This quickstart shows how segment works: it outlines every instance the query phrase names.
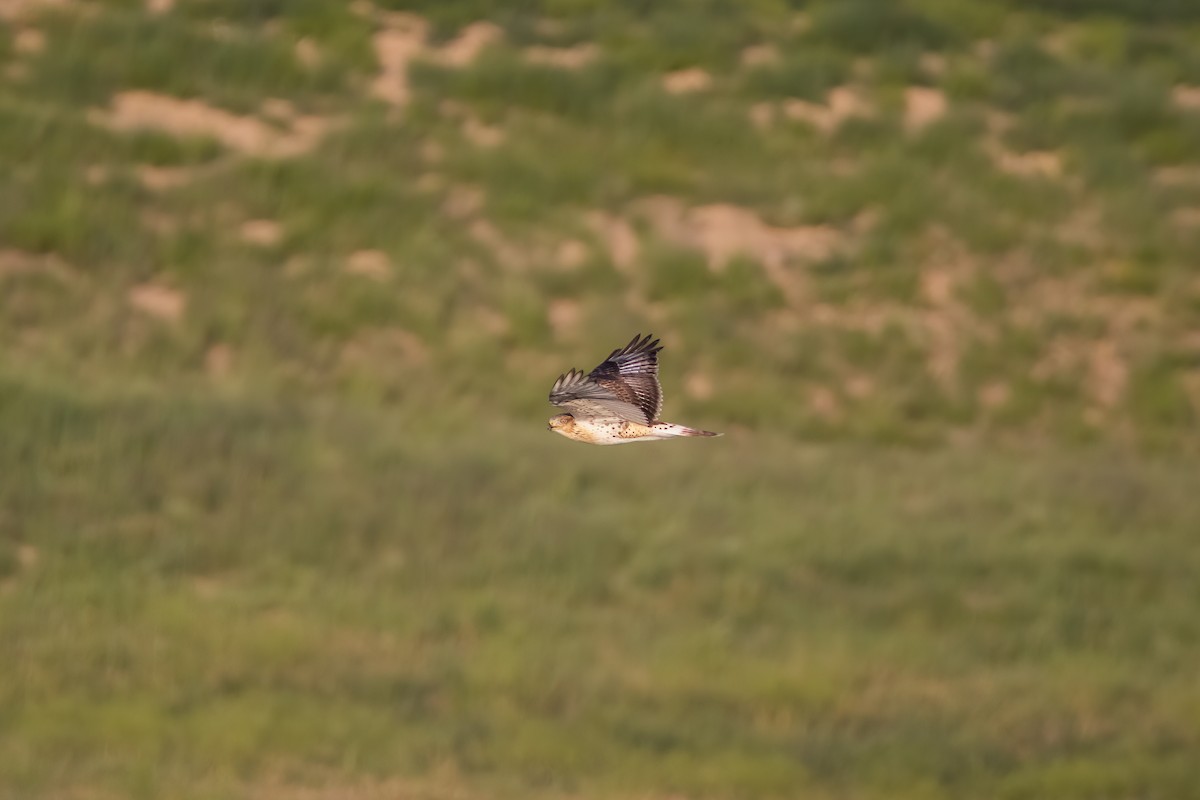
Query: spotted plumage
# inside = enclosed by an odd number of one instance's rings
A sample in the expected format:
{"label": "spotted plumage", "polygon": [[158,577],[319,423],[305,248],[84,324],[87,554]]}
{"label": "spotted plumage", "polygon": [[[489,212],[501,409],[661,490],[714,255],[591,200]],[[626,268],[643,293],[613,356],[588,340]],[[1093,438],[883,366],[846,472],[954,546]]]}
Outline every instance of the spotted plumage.
{"label": "spotted plumage", "polygon": [[716,436],[720,434],[660,421],[663,399],[658,377],[657,355],[662,348],[656,338],[637,335],[625,347],[616,349],[599,365],[588,374],[573,369],[559,377],[549,395],[550,402],[569,411],[549,419],[549,429],[568,438],[592,444],[608,445],[639,441],[648,441],[685,436]]}

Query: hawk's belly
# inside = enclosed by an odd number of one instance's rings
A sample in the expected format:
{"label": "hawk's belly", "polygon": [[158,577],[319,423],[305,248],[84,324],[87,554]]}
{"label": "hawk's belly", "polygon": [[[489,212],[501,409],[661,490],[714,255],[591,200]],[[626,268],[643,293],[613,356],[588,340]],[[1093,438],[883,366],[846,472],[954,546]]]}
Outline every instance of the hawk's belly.
{"label": "hawk's belly", "polygon": [[613,445],[633,442],[654,440],[660,438],[651,426],[620,420],[596,420],[576,419],[572,438],[588,443],[600,445]]}

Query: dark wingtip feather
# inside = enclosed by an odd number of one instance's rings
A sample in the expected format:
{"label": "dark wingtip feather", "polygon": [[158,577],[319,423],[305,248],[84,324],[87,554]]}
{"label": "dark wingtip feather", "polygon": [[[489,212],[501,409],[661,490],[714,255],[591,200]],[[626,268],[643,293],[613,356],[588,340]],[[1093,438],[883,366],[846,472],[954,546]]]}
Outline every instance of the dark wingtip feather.
{"label": "dark wingtip feather", "polygon": [[659,344],[659,339],[654,338],[653,334],[649,333],[644,336],[638,332],[626,346],[613,351],[608,357],[609,360],[619,355],[641,352],[657,353],[663,349]]}

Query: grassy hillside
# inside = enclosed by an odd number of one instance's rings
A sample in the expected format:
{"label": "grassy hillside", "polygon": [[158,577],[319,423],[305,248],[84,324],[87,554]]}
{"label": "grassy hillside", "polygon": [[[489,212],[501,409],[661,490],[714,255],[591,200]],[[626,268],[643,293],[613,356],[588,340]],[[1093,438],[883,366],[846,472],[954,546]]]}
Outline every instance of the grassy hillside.
{"label": "grassy hillside", "polygon": [[0,191],[0,317],[8,372],[69,375],[89,385],[184,381],[354,397],[381,407],[417,392],[521,418],[540,412],[545,381],[646,328],[666,337],[674,409],[730,426],[759,427],[766,419],[794,434],[910,441],[993,433],[1160,444],[1196,435],[1200,352],[1200,34],[1195,13],[1143,14],[1110,1],[1102,15],[1064,1],[1058,14],[1003,2],[686,3],[289,3],[213,1],[168,3],[19,4],[27,8],[8,26],[0,102],[0,148],[13,176]]}
{"label": "grassy hillside", "polygon": [[[0,725],[0,798],[249,797],[328,798],[1197,797],[1200,501],[1200,8],[1184,0],[841,0],[728,2],[185,0],[24,0],[0,4]],[[545,432],[549,383],[570,366],[587,368],[638,330],[662,336],[668,419],[727,432],[725,439],[630,448],[584,448]]]}

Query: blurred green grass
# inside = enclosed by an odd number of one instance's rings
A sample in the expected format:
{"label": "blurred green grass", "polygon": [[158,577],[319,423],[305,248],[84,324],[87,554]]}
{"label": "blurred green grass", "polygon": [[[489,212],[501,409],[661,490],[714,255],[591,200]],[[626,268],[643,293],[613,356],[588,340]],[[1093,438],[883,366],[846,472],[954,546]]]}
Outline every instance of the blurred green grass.
{"label": "blurred green grass", "polygon": [[567,458],[542,430],[487,421],[468,430],[431,431],[403,417],[264,401],[145,397],[81,401],[64,388],[33,390],[8,383],[0,407],[3,530],[0,629],[6,648],[0,766],[7,793],[23,796],[258,796],[272,778],[342,785],[399,774],[426,775],[453,763],[456,777],[435,796],[699,795],[812,796],[1091,796],[1110,793],[1190,795],[1194,790],[1197,630],[1194,463],[1093,448],[1076,451],[803,447],[762,434],[728,436],[721,448],[598,451],[590,458]]}
{"label": "blurred green grass", "polygon": [[[0,546],[0,797],[1195,797],[1198,504],[1200,376],[1200,21],[1187,2],[960,0],[643,3],[582,0],[333,2],[128,1],[24,7],[0,28]],[[544,431],[548,383],[567,367],[586,367],[638,329],[662,335],[668,417],[729,433],[721,440],[618,450],[578,448]],[[386,62],[403,39],[405,102],[379,90]],[[458,56],[472,29],[484,39],[473,59]],[[121,122],[131,96],[149,121]]]}

